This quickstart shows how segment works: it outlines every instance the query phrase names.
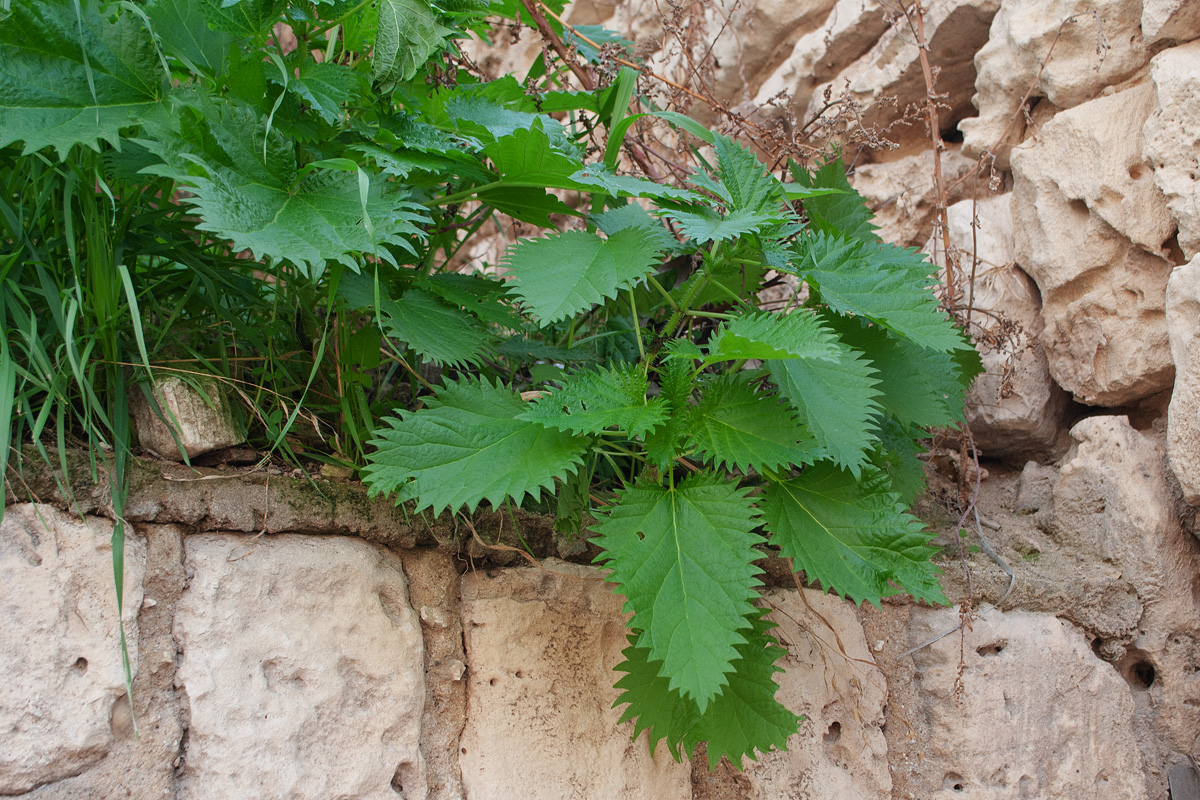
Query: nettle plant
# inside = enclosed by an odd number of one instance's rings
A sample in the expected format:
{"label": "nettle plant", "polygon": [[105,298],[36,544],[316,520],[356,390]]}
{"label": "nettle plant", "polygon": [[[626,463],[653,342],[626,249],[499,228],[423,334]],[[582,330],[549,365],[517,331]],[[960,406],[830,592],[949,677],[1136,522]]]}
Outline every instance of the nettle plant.
{"label": "nettle plant", "polygon": [[[800,720],[775,700],[778,647],[757,597],[761,559],[777,551],[812,582],[858,603],[900,592],[943,603],[927,535],[905,506],[924,484],[920,442],[928,428],[955,424],[980,360],[931,292],[934,269],[919,253],[881,243],[839,160],[774,176],[751,150],[639,95],[637,69],[610,70],[623,41],[610,31],[566,29],[556,18],[564,2],[453,0],[153,0],[105,5],[87,0],[20,0],[0,23],[0,163],[12,176],[2,207],[0,423],[39,444],[48,418],[57,418],[60,447],[71,429],[115,454],[114,511],[118,524],[130,446],[123,387],[151,376],[163,356],[184,355],[239,388],[241,398],[275,397],[278,408],[253,407],[261,442],[284,446],[301,413],[325,430],[332,457],[358,464],[372,489],[436,514],[514,503],[555,508],[566,530],[591,515],[599,558],[631,616],[618,702],[654,746],[664,740],[676,758],[706,740],[710,764],[784,746]],[[465,67],[455,42],[488,15],[537,23],[573,46],[538,60],[528,75],[485,82]],[[629,129],[650,119],[671,124],[696,172],[676,186],[623,172],[621,154]],[[460,255],[491,221],[542,229],[508,247],[499,270],[470,271]],[[760,307],[758,292],[793,275],[799,291],[772,312]],[[613,77],[598,89],[573,90],[571,67]],[[94,296],[97,275],[108,275],[103,305]],[[233,372],[242,360],[262,364],[255,373]]]}

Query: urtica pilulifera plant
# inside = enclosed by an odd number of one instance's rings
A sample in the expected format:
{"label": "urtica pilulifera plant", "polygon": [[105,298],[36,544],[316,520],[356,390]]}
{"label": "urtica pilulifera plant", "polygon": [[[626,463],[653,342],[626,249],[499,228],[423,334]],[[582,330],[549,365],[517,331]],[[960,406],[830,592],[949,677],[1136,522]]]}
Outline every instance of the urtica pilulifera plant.
{"label": "urtica pilulifera plant", "polygon": [[[301,412],[328,422],[341,459],[365,459],[364,480],[420,512],[472,512],[481,504],[553,502],[564,528],[590,514],[601,563],[632,616],[617,688],[626,718],[678,757],[705,741],[710,764],[784,746],[800,719],[775,700],[778,646],[757,600],[762,557],[776,550],[812,581],[858,603],[901,592],[943,603],[927,533],[906,507],[924,483],[919,443],[928,429],[961,421],[963,392],[980,368],[978,358],[931,291],[934,269],[920,253],[880,242],[838,159],[772,174],[749,148],[639,97],[639,71],[626,67],[601,88],[577,90],[561,60],[541,59],[528,76],[485,81],[462,67],[456,42],[490,15],[525,18],[528,7],[480,0],[163,0],[105,5],[87,0],[21,0],[0,23],[0,160],[14,174],[40,175],[5,200],[9,230],[0,237],[0,278],[5,284],[0,401],[6,439],[43,436],[42,406],[69,409],[79,431],[128,454],[128,431],[99,412],[123,410],[123,388],[180,340],[146,335],[137,301],[179,305],[167,323],[193,322],[187,352],[215,369],[221,340],[200,320],[225,314],[250,328],[279,318],[280,297],[305,298],[260,349],[269,357],[289,335],[308,346],[310,357],[275,416],[253,404],[266,441],[279,446]],[[75,337],[71,311],[48,340],[33,323],[101,263],[103,253],[79,253],[70,223],[56,237],[17,224],[41,182],[84,191],[100,211],[135,207],[107,252],[114,309],[95,329],[108,351],[80,354],[72,386],[39,382],[58,356],[53,337]],[[668,186],[622,170],[622,145],[632,126],[647,118],[673,124],[697,166],[687,180]],[[515,220],[542,230],[513,244],[493,270],[472,270],[459,255],[491,220]],[[783,277],[799,287],[789,304],[768,312],[756,301],[763,285]],[[237,290],[261,306],[238,305],[213,284],[217,264],[239,274]],[[89,358],[111,370],[104,398],[92,391]],[[330,370],[325,401],[316,411],[310,389]],[[580,46],[566,57],[611,61],[611,54]],[[540,23],[563,36],[556,0]],[[610,49],[623,41],[607,31],[590,31]],[[192,312],[199,293],[212,301]]]}

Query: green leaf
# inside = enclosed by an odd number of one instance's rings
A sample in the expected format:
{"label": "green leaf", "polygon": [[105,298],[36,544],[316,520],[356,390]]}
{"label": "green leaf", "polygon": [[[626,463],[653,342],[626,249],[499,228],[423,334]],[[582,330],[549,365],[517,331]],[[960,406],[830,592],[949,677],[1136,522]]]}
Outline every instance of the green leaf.
{"label": "green leaf", "polygon": [[649,180],[632,176],[618,175],[604,168],[603,164],[593,163],[571,175],[572,180],[578,184],[600,190],[609,195],[617,197],[641,197],[659,200],[666,199],[685,201],[695,201],[701,199],[695,192],[659,184]]}
{"label": "green leaf", "polygon": [[877,383],[873,370],[861,354],[839,343],[836,360],[798,359],[769,361],[768,365],[773,379],[783,395],[796,406],[802,420],[812,432],[823,449],[835,462],[857,473],[866,460],[866,452],[874,444],[875,417],[880,411]]}
{"label": "green leaf", "polygon": [[[669,416],[665,424],[645,436],[646,455],[651,464],[661,471],[667,471],[678,454],[683,441],[688,431],[688,424],[691,411],[690,401],[694,386],[693,366],[690,359],[685,356],[668,359],[659,367],[660,394],[669,412]],[[691,344],[688,340],[677,339],[668,344],[669,351],[676,342]]]}
{"label": "green leaf", "polygon": [[421,285],[451,305],[460,307],[484,321],[512,329],[519,329],[524,322],[518,311],[506,301],[506,283],[482,275],[455,273],[438,273],[428,277]]}
{"label": "green leaf", "polygon": [[578,216],[578,212],[568,206],[556,197],[539,188],[514,186],[503,186],[476,193],[477,199],[501,212],[520,220],[543,228],[557,228],[558,224],[549,215],[554,214],[569,216]]}
{"label": "green leaf", "polygon": [[618,231],[607,239],[582,231],[569,231],[538,239],[526,239],[509,248],[502,263],[511,269],[513,276],[512,294],[521,298],[534,317],[544,324],[574,316],[606,298],[614,297],[616,293],[652,271],[657,261],[659,246],[652,234],[642,229],[628,228]]}
{"label": "green leaf", "polygon": [[781,183],[767,172],[755,154],[728,136],[717,136],[714,143],[720,174],[721,197],[726,200],[730,211],[737,210],[771,213],[778,212],[783,200]]}
{"label": "green leaf", "polygon": [[275,22],[279,21],[286,4],[283,0],[238,0],[232,3],[225,0],[197,0],[210,27],[218,31],[234,34],[241,37],[264,39],[269,33]]}
{"label": "green leaf", "polygon": [[804,199],[804,209],[809,218],[811,227],[828,235],[844,237],[863,242],[878,242],[875,225],[870,222],[874,215],[866,206],[864,199],[849,184],[843,162],[839,158],[826,163],[813,172],[792,164],[793,177],[799,186],[811,189],[835,190],[833,193],[810,196]]}
{"label": "green leaf", "polygon": [[837,312],[863,316],[888,328],[922,346],[947,352],[963,347],[963,340],[956,327],[940,309],[929,287],[931,274],[937,269],[918,251],[881,243],[862,243],[819,234],[798,246],[799,259],[793,264],[796,272],[820,290],[820,298]]}
{"label": "green leaf", "polygon": [[702,390],[700,401],[691,414],[688,427],[690,431],[689,445],[699,450],[705,460],[712,460],[716,466],[728,469],[736,468],[745,472],[767,468],[773,470],[812,463],[818,451],[812,436],[800,423],[794,412],[773,393],[756,392],[745,375],[733,374],[723,376],[706,384]]}
{"label": "green leaf", "polygon": [[52,146],[62,160],[76,143],[98,150],[101,139],[119,148],[121,128],[133,125],[161,101],[167,79],[144,21],[127,12],[114,21],[99,14],[95,3],[82,2],[79,17],[70,3],[47,0],[22,0],[14,4],[11,15],[0,24],[0,148],[21,140],[24,155]]}
{"label": "green leaf", "polygon": [[636,228],[651,232],[655,243],[661,252],[671,251],[678,243],[674,236],[663,226],[661,222],[650,215],[640,204],[628,203],[626,205],[614,207],[590,217],[591,222],[606,235],[611,236],[621,229]]}
{"label": "green leaf", "polygon": [[328,62],[318,63],[306,61],[301,69],[300,75],[289,80],[286,88],[303,99],[318,116],[330,125],[336,125],[344,112],[344,106],[355,99],[359,82],[358,73],[346,67]]}
{"label": "green leaf", "polygon": [[757,312],[740,316],[722,325],[707,345],[708,353],[704,364],[712,364],[722,361],[756,359],[762,360],[802,358],[836,362],[841,356],[837,339],[816,316],[805,311],[789,314]]}
{"label": "green leaf", "polygon": [[233,38],[228,34],[210,27],[200,5],[190,0],[150,0],[145,10],[165,51],[185,61],[190,68],[211,76],[223,74]]}
{"label": "green leaf", "polygon": [[723,217],[718,212],[698,206],[696,211],[672,210],[660,211],[661,215],[674,220],[686,236],[699,244],[711,241],[725,241],[741,235],[757,231],[772,220],[772,214],[744,209],[737,210]]}
{"label": "green leaf", "polygon": [[645,374],[633,364],[608,368],[600,367],[570,374],[561,380],[561,387],[536,400],[520,418],[578,434],[597,434],[614,426],[631,437],[639,436],[656,428],[666,420],[668,413],[662,398],[647,398],[648,384]]}
{"label": "green leaf", "polygon": [[577,184],[568,178],[582,167],[578,161],[554,150],[538,119],[532,128],[519,128],[483,148],[483,152],[493,163],[506,182],[512,185],[536,186],[546,188],[577,188]]}
{"label": "green leaf", "polygon": [[432,295],[418,289],[409,289],[399,298],[385,318],[384,324],[389,334],[405,342],[424,357],[439,364],[461,367],[471,364],[479,365],[491,337],[459,308],[445,304]]}
{"label": "green leaf", "polygon": [[669,750],[677,762],[681,759],[681,749],[689,753],[701,741],[708,741],[707,760],[711,771],[725,755],[738,768],[743,767],[743,756],[756,761],[754,751],[766,752],[773,748],[785,748],[788,737],[796,732],[801,718],[774,699],[778,688],[772,675],[783,670],[775,664],[786,652],[768,632],[775,624],[765,619],[766,610],[755,609],[751,617],[752,627],[745,643],[736,646],[738,656],[729,675],[729,684],[703,714],[695,704],[670,687],[668,678],[661,676],[662,662],[650,660],[649,649],[636,646],[634,637],[630,637],[631,646],[622,652],[626,659],[614,669],[625,674],[615,685],[623,691],[614,705],[628,704],[619,722],[636,719],[634,738],[643,730],[647,730],[651,755],[661,740],[666,739]]}
{"label": "green leaf", "polygon": [[429,3],[424,0],[376,0],[378,7],[377,25],[374,52],[372,60],[372,76],[375,81],[386,84],[407,81],[414,77],[417,71],[442,44],[442,29],[438,24]]}
{"label": "green leaf", "polygon": [[448,382],[435,398],[427,399],[427,408],[417,411],[401,411],[401,419],[386,418],[389,427],[379,430],[362,476],[374,492],[397,492],[400,501],[417,497],[416,512],[430,507],[436,515],[446,508],[473,511],[483,499],[495,507],[508,498],[520,503],[527,493],[537,500],[542,489],[552,488],[555,479],[561,479],[578,468],[585,442],[568,434],[517,418],[527,407],[514,390],[471,377]]}
{"label": "green leaf", "polygon": [[892,488],[902,503],[909,504],[924,490],[926,483],[925,464],[916,456],[927,451],[917,439],[923,435],[921,431],[910,431],[892,418],[887,418],[880,427],[879,436],[880,441],[871,461],[888,475]]}
{"label": "green leaf", "polygon": [[633,617],[630,626],[643,632],[638,645],[649,649],[651,659],[664,661],[663,671],[670,676],[670,687],[678,690],[704,712],[728,680],[726,676],[738,654],[736,646],[746,642],[745,634],[760,571],[752,563],[763,555],[754,548],[763,540],[753,531],[758,524],[757,513],[746,498],[747,490],[710,474],[697,473],[672,488],[644,484],[624,490],[596,530],[601,535],[592,541],[603,550],[597,560],[606,561]]}
{"label": "green leaf", "polygon": [[937,577],[939,571],[930,559],[937,551],[928,545],[929,536],[920,521],[908,514],[890,488],[886,474],[874,469],[865,470],[860,479],[828,462],[815,465],[796,478],[770,483],[760,503],[773,544],[779,546],[783,555],[792,558],[796,569],[819,581],[824,588],[859,603],[865,600],[878,606],[882,597],[896,593],[890,581],[919,599],[946,604]]}

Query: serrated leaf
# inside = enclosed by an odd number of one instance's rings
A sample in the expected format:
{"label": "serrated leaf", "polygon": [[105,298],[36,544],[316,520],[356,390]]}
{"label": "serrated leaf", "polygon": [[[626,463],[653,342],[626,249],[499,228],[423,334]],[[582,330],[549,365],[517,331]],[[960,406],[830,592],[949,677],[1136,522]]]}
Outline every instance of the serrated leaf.
{"label": "serrated leaf", "polygon": [[879,444],[871,459],[873,463],[887,474],[892,488],[902,503],[909,504],[924,490],[926,483],[925,464],[916,456],[927,451],[915,437],[923,436],[921,431],[910,431],[892,418],[887,418],[879,429]]}
{"label": "serrated leaf", "polygon": [[537,188],[516,186],[503,186],[477,192],[476,197],[482,202],[503,213],[525,222],[544,228],[557,228],[558,224],[551,218],[551,214],[570,216],[578,216],[578,212],[568,206],[555,196]]}
{"label": "serrated leaf", "polygon": [[520,329],[524,321],[518,310],[505,301],[507,286],[502,282],[479,275],[472,275],[457,273],[439,273],[426,278],[422,286],[453,306],[458,306],[484,321],[512,329]]}
{"label": "serrated leaf", "polygon": [[716,136],[714,143],[720,174],[720,181],[731,210],[745,210],[770,213],[776,212],[782,203],[783,197],[781,183],[770,175],[754,153],[727,136]]}
{"label": "serrated leaf", "polygon": [[773,219],[773,214],[745,209],[736,210],[725,216],[711,210],[697,207],[701,210],[689,211],[672,209],[659,212],[664,216],[674,220],[684,234],[699,245],[710,241],[725,241],[741,235],[757,231]]}
{"label": "serrated leaf", "polygon": [[798,246],[799,258],[794,264],[796,272],[820,290],[821,299],[831,308],[841,313],[861,315],[890,329],[920,346],[948,352],[962,347],[962,339],[955,326],[940,309],[929,287],[931,273],[936,269],[918,251],[881,243],[863,243],[819,234]]}
{"label": "serrated leaf", "polygon": [[865,469],[861,478],[826,461],[809,468],[800,477],[770,483],[760,503],[773,544],[779,546],[783,555],[792,558],[796,569],[821,582],[824,588],[859,603],[865,600],[878,606],[883,596],[895,593],[892,582],[919,599],[946,604],[938,582],[938,570],[930,559],[936,553],[921,522],[907,513],[890,487],[886,475],[876,469]]}
{"label": "serrated leaf", "polygon": [[864,242],[879,242],[875,225],[870,222],[874,216],[859,193],[851,187],[847,179],[844,165],[840,158],[827,162],[812,172],[793,164],[792,173],[797,184],[802,188],[834,190],[833,194],[808,195],[803,202],[812,228],[827,234]]}
{"label": "serrated leaf", "polygon": [[740,769],[744,755],[756,760],[754,751],[766,752],[775,747],[784,748],[788,737],[795,733],[802,718],[792,713],[774,698],[778,688],[772,676],[783,670],[774,663],[786,653],[768,632],[775,625],[764,619],[766,612],[756,608],[746,643],[737,646],[738,657],[733,663],[734,671],[729,674],[729,685],[704,713],[677,691],[671,689],[667,678],[660,676],[662,662],[649,660],[649,650],[635,646],[635,637],[630,637],[631,646],[622,652],[626,659],[614,669],[625,674],[615,685],[623,692],[613,706],[627,704],[620,721],[635,719],[634,739],[645,729],[652,756],[659,742],[665,739],[672,756],[679,762],[684,751],[689,752],[701,741],[708,741],[707,760],[711,771],[725,755]]}
{"label": "serrated leaf", "polygon": [[411,80],[417,71],[442,44],[442,34],[431,7],[425,0],[377,0],[378,7],[372,68],[373,80],[383,83]]}
{"label": "serrated leaf", "polygon": [[774,470],[811,463],[817,457],[818,449],[812,436],[799,421],[794,412],[773,393],[756,392],[744,375],[732,374],[711,381],[703,387],[699,402],[689,417],[689,444],[719,467],[729,469],[737,468],[745,472],[766,468]]}
{"label": "serrated leaf", "polygon": [[723,361],[790,359],[800,358],[833,361],[839,359],[840,353],[837,338],[811,313],[799,311],[791,314],[757,312],[740,316],[723,325],[709,342],[705,364],[711,364]]}
{"label": "serrated leaf", "polygon": [[532,128],[519,128],[483,148],[483,153],[491,159],[497,171],[508,184],[522,186],[534,186],[546,188],[578,188],[577,184],[568,177],[580,169],[580,163],[553,148],[549,138],[542,129],[538,119]]}
{"label": "serrated leaf", "polygon": [[835,462],[857,473],[866,460],[866,452],[874,445],[875,418],[880,411],[877,382],[874,371],[860,353],[838,343],[836,360],[798,359],[769,361],[768,366],[773,380],[784,396],[796,406],[801,419],[813,433],[818,443]]}
{"label": "serrated leaf", "polygon": [[662,398],[647,398],[648,381],[636,364],[612,367],[600,367],[573,373],[560,380],[561,386],[535,401],[520,418],[578,434],[596,434],[614,427],[633,437],[641,436],[662,424],[669,414]]}
{"label": "serrated leaf", "polygon": [[268,35],[273,24],[278,21],[286,5],[285,0],[240,0],[236,2],[226,2],[226,0],[197,0],[208,25],[216,30],[247,38],[264,38]]}
{"label": "serrated leaf", "polygon": [[582,231],[569,231],[538,239],[526,239],[509,248],[502,263],[513,271],[512,293],[523,301],[534,317],[544,324],[571,317],[616,294],[653,270],[660,250],[654,236],[642,229],[629,228],[620,230],[607,239]]}
{"label": "serrated leaf", "polygon": [[405,342],[424,357],[438,364],[463,367],[469,364],[479,364],[491,337],[460,309],[443,303],[434,296],[418,289],[408,289],[395,303],[395,311],[385,319],[385,327],[389,334]]}
{"label": "serrated leaf", "polygon": [[530,339],[520,336],[513,336],[495,347],[498,354],[511,358],[528,360],[534,359],[559,362],[580,361],[596,361],[598,356],[582,347],[565,348],[547,345],[539,341]]}
{"label": "serrated leaf", "polygon": [[299,75],[288,81],[287,89],[302,98],[318,116],[330,125],[336,125],[344,112],[343,106],[355,98],[359,80],[358,74],[347,67],[327,62],[317,63],[306,61]]}
{"label": "serrated leaf", "polygon": [[518,393],[506,387],[470,377],[447,383],[422,411],[401,411],[402,419],[386,418],[389,427],[378,430],[363,475],[373,492],[397,492],[399,500],[417,498],[416,512],[430,507],[435,514],[464,507],[473,512],[483,499],[495,507],[508,498],[520,503],[527,493],[534,498],[579,467],[585,442],[571,435],[517,418],[526,408]]}
{"label": "serrated leaf", "polygon": [[599,230],[610,236],[621,230],[628,228],[636,228],[650,231],[655,243],[662,252],[670,251],[679,243],[660,221],[651,216],[640,204],[628,203],[626,205],[610,208],[590,218]]}
{"label": "serrated leaf", "polygon": [[199,4],[188,0],[151,0],[144,9],[154,25],[154,30],[166,52],[183,60],[193,68],[211,76],[223,74],[233,37],[228,34],[210,27]]}
{"label": "serrated leaf", "polygon": [[592,541],[603,550],[597,561],[605,561],[626,600],[625,610],[633,612],[631,627],[643,631],[638,644],[649,649],[651,659],[663,661],[671,685],[704,712],[728,680],[726,676],[738,654],[735,646],[744,643],[759,573],[753,562],[762,556],[754,547],[763,540],[754,532],[758,514],[746,498],[747,490],[710,474],[698,473],[671,488],[645,484],[624,490],[596,530],[601,535]]}
{"label": "serrated leaf", "polygon": [[676,357],[665,360],[659,369],[660,396],[666,404],[669,414],[665,424],[645,436],[645,453],[651,464],[663,472],[669,469],[679,452],[686,433],[691,409],[690,401],[694,385],[693,366],[691,361],[683,351],[691,342],[677,338],[666,346]]}
{"label": "serrated leaf", "polygon": [[100,15],[95,3],[82,2],[79,17],[70,3],[41,0],[24,0],[14,4],[11,15],[0,24],[0,148],[20,140],[25,155],[52,146],[62,159],[76,143],[98,150],[100,140],[119,146],[121,128],[135,124],[161,100],[167,81],[150,35],[143,22],[127,12],[113,21]]}
{"label": "serrated leaf", "polygon": [[570,176],[578,184],[600,190],[609,195],[620,197],[642,197],[660,200],[667,199],[683,201],[695,201],[701,199],[696,193],[683,189],[659,184],[649,180],[632,176],[618,175],[605,169],[602,163],[594,163]]}

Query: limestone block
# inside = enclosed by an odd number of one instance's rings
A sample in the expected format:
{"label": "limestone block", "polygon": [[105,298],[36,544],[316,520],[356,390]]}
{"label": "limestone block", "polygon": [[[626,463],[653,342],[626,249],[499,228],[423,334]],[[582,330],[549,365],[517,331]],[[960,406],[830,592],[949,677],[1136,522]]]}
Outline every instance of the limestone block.
{"label": "limestone block", "polygon": [[259,798],[374,800],[424,800],[428,788],[418,738],[425,697],[422,637],[418,617],[409,604],[406,581],[398,555],[382,547],[351,538],[286,534],[257,539],[236,535],[206,534],[187,537],[185,563],[191,581],[177,608],[173,633],[181,653],[176,679],[190,709],[190,725],[178,795],[183,800]]}
{"label": "limestone block", "polygon": [[[201,380],[201,391],[176,377],[164,377],[157,379],[154,391],[157,402],[174,429],[189,459],[205,453],[239,444],[245,440],[242,430],[235,420],[227,398],[215,380]],[[130,391],[130,404],[135,429],[141,446],[171,460],[181,461],[180,450],[167,426],[155,413],[139,388]]]}
{"label": "limestone block", "polygon": [[[1185,257],[1190,258],[1200,252],[1200,40],[1159,53],[1151,62],[1151,76],[1156,97],[1156,108],[1146,121],[1143,130],[1145,141],[1144,154],[1153,169],[1153,179],[1165,196],[1167,206],[1178,227],[1178,242]],[[1192,3],[1191,7],[1200,15],[1200,3]]]}
{"label": "limestone block", "polygon": [[[904,246],[920,246],[928,240],[936,211],[936,193],[933,178],[933,151],[927,151],[887,162],[858,166],[851,177],[851,183],[875,211],[874,224],[879,227],[878,235],[885,241]],[[955,149],[948,149],[942,154],[941,163],[944,182],[951,189],[949,202],[954,203],[964,199],[970,189],[971,179],[959,180],[973,173],[975,162],[964,157]]]}
{"label": "limestone block", "polygon": [[1142,34],[1150,41],[1173,39],[1183,42],[1200,37],[1200,5],[1193,0],[1143,0],[1142,19]]}
{"label": "limestone block", "polygon": [[613,668],[622,661],[621,651],[627,644],[620,600],[600,578],[602,571],[547,559],[545,571],[533,568],[469,573],[462,580],[462,616],[468,667],[467,723],[460,742],[462,781],[468,800],[591,800],[596,797],[629,800],[681,800],[691,797],[690,765],[674,763],[666,747],[659,747],[651,758],[644,736],[631,742],[633,723],[616,724],[622,712],[611,707],[618,696]]}
{"label": "limestone block", "polygon": [[1018,263],[1036,281],[1041,293],[1046,327],[1042,337],[1054,379],[1083,403],[1120,406],[1169,387],[1173,375],[1163,312],[1166,280],[1171,268],[1163,247],[1174,229],[1164,201],[1142,159],[1142,125],[1154,107],[1150,86],[1140,85],[1062,112],[1044,126],[1035,142],[1013,151],[1015,241]]}
{"label": "limestone block", "polygon": [[[923,107],[927,94],[925,79],[913,35],[907,24],[902,21],[890,27],[868,52],[833,78],[828,85],[835,97],[845,92],[866,108],[860,120],[864,126],[888,126],[910,107]],[[951,128],[968,113],[975,82],[973,57],[988,40],[989,25],[1000,6],[1000,0],[942,0],[929,4],[924,24],[930,62],[940,68],[936,86],[941,105],[940,122],[944,129]],[[894,127],[884,136],[900,143],[928,141],[930,136],[922,123]],[[824,103],[824,86],[814,89],[804,118],[814,117]],[[885,97],[895,98],[895,104],[875,104]]]}
{"label": "limestone block", "polygon": [[[1133,729],[1134,707],[1129,690],[1111,666],[1096,657],[1086,640],[1074,629],[1049,614],[988,610],[978,615],[960,637],[955,633],[912,655],[918,669],[920,694],[929,718],[932,737],[924,747],[923,773],[941,774],[941,789],[929,795],[929,800],[949,800],[965,796],[987,800],[1015,800],[1019,798],[1116,797],[1145,800],[1141,758]],[[914,646],[957,624],[959,614],[954,608],[917,611],[910,631]]]}
{"label": "limestone block", "polygon": [[[760,755],[758,763],[746,762],[744,776],[752,789],[750,798],[854,798],[858,800],[890,800],[892,786],[887,757],[887,745],[882,728],[888,690],[884,674],[876,667],[854,606],[833,595],[805,589],[806,604],[794,590],[773,590],[765,593],[766,606],[773,609],[771,619],[780,626],[772,631],[789,652],[780,663],[786,670],[775,677],[781,688],[776,698],[790,709],[806,717],[798,732],[788,739],[788,749]],[[838,647],[839,638],[845,649],[844,654]]]}
{"label": "limestone block", "polygon": [[[950,245],[958,254],[956,277],[960,299],[973,305],[972,331],[986,371],[976,379],[966,401],[967,417],[977,447],[988,457],[1025,457],[1052,452],[1065,433],[1062,424],[1068,397],[1050,376],[1046,353],[1038,341],[1044,327],[1041,315],[1041,300],[1031,279],[1014,264],[1013,225],[1010,193],[977,201],[963,200],[946,209]],[[934,254],[933,262],[945,268],[944,239],[935,233],[924,250]],[[976,276],[973,291],[969,284],[973,259]]]}
{"label": "limestone block", "polygon": [[[1098,96],[1103,89],[1133,76],[1150,58],[1141,30],[1141,4],[1118,0],[1006,0],[995,17],[986,43],[974,56],[976,74],[974,104],[980,115],[963,120],[959,126],[964,135],[964,150],[974,157],[989,149],[997,158],[997,167],[1008,168],[1008,148],[1020,140],[1025,126],[1019,115],[1020,104],[1032,84],[1037,83],[1032,98],[1045,98],[1057,108],[1070,108]],[[1052,58],[1042,66],[1057,35]]]}
{"label": "limestone block", "polygon": [[1196,255],[1188,264],[1175,268],[1171,275],[1166,294],[1167,322],[1172,356],[1175,366],[1175,382],[1168,411],[1168,453],[1171,467],[1183,491],[1185,501],[1193,505],[1200,505],[1200,255]]}
{"label": "limestone block", "polygon": [[[77,775],[105,757],[113,743],[115,720],[128,720],[113,575],[110,521],[90,516],[81,520],[44,505],[8,506],[0,530],[0,732],[0,794],[17,794],[46,783]],[[137,669],[137,611],[141,606],[146,550],[142,539],[127,530],[124,575],[124,622],[131,665]]]}

